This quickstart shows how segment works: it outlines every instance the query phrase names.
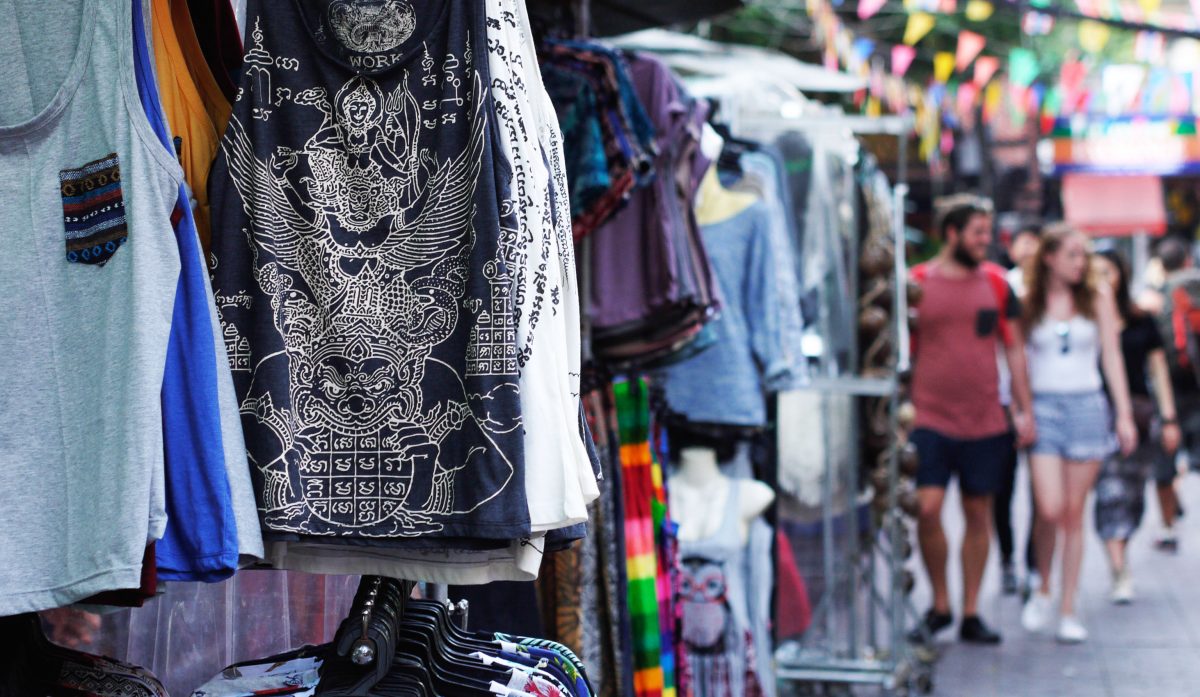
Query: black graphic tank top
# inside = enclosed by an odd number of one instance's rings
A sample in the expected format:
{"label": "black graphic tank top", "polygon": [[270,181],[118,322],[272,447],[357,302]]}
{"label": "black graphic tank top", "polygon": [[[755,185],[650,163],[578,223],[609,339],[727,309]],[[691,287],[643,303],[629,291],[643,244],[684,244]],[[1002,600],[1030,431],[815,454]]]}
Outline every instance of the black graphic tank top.
{"label": "black graphic tank top", "polygon": [[482,0],[251,0],[247,11],[248,49],[237,100],[211,179],[214,289],[232,364],[265,532],[357,538],[463,537],[513,539],[528,535],[512,286],[513,225],[500,223],[502,210],[508,215],[507,171],[491,120]]}

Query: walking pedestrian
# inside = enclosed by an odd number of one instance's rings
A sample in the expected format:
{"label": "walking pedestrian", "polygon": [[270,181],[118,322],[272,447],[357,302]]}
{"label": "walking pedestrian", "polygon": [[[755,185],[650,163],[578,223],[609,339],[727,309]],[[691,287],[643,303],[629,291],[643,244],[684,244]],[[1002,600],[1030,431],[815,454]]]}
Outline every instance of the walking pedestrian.
{"label": "walking pedestrian", "polygon": [[[1000,485],[995,495],[993,505],[993,519],[999,548],[1002,577],[1002,592],[1006,595],[1013,595],[1019,592],[1019,581],[1014,559],[1015,542],[1012,521],[1012,502],[1015,490],[1021,450],[1015,447],[1007,453],[1001,475]],[[1005,255],[1014,266],[1007,271],[1005,277],[1017,298],[1021,298],[1025,293],[1024,279],[1025,267],[1036,254],[1040,239],[1041,228],[1033,223],[1020,227],[1011,239]],[[1001,385],[1001,401],[1007,412],[1011,405],[1010,377],[1006,357],[1002,349],[998,354]],[[1036,573],[1036,562],[1032,554],[1032,523],[1025,547],[1025,568],[1028,579]],[[1014,446],[1017,440],[1013,431]]]}
{"label": "walking pedestrian", "polygon": [[1119,315],[1120,341],[1138,437],[1138,448],[1130,455],[1113,454],[1104,460],[1096,486],[1094,519],[1097,530],[1106,547],[1113,579],[1110,599],[1119,605],[1133,602],[1135,591],[1126,551],[1129,540],[1140,524],[1145,506],[1145,489],[1148,475],[1153,473],[1157,486],[1172,486],[1176,475],[1175,458],[1181,435],[1163,341],[1153,316],[1135,304],[1130,293],[1130,272],[1127,260],[1117,250],[1107,250],[1096,255],[1094,265],[1098,282],[1107,284],[1112,288]]}
{"label": "walking pedestrian", "polygon": [[[1036,507],[1040,521],[1034,546],[1042,584],[1025,605],[1021,622],[1028,631],[1041,631],[1052,618],[1051,572],[1057,545],[1056,532],[1061,534],[1061,592],[1057,638],[1064,644],[1086,641],[1088,632],[1076,614],[1075,602],[1083,555],[1083,515],[1087,497],[1096,480],[1101,461],[1119,446],[1124,455],[1132,453],[1138,440],[1120,345],[1119,315],[1110,285],[1096,285],[1091,280],[1089,242],[1083,234],[1062,225],[1046,230],[1030,273],[1023,324],[1028,334],[1029,370],[1037,432],[1030,459]],[[1106,379],[1116,416],[1116,444],[1114,440],[1109,402],[1102,391]]]}
{"label": "walking pedestrian", "polygon": [[979,618],[977,602],[990,545],[993,496],[998,487],[1004,463],[1014,446],[1000,398],[996,350],[1003,345],[1013,379],[1013,421],[1022,442],[1031,442],[1035,433],[1020,322],[1020,307],[999,266],[985,262],[992,236],[990,203],[983,199],[959,196],[944,208],[939,227],[945,245],[936,258],[913,269],[912,278],[923,287],[923,297],[918,308],[912,390],[917,419],[910,440],[917,447],[920,463],[917,476],[919,506],[918,525],[920,548],[933,590],[933,605],[912,637],[922,641],[953,624],[946,575],[948,546],[941,519],[946,488],[954,475],[958,477],[966,529],[962,545],[964,589],[960,638],[968,642],[998,644],[1002,638]]}
{"label": "walking pedestrian", "polygon": [[[1161,241],[1156,251],[1165,275],[1161,290],[1149,290],[1144,296],[1146,305],[1157,318],[1164,345],[1182,433],[1182,447],[1189,470],[1200,467],[1200,359],[1200,348],[1193,321],[1196,308],[1200,308],[1200,270],[1195,268],[1189,244],[1172,236]],[[1162,522],[1162,533],[1154,546],[1171,554],[1178,551],[1179,543],[1175,522],[1183,514],[1175,486],[1177,475],[1167,482],[1165,478],[1155,482]]]}

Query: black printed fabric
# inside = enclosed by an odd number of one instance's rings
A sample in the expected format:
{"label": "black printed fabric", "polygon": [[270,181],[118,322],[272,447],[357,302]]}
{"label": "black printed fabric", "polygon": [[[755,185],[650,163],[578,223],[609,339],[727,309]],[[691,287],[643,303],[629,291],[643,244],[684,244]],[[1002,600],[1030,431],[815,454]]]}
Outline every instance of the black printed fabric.
{"label": "black printed fabric", "polygon": [[235,108],[212,175],[214,289],[230,354],[265,532],[358,538],[464,537],[514,540],[530,533],[524,478],[513,281],[517,234],[500,220],[510,178],[491,121],[482,2],[429,0],[323,0],[249,3],[246,65]]}

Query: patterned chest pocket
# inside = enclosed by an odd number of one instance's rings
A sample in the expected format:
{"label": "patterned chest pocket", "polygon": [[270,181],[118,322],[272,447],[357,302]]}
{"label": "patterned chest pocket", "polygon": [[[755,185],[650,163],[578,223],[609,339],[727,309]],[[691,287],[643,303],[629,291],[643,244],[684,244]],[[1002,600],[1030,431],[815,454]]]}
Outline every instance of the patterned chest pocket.
{"label": "patterned chest pocket", "polygon": [[105,157],[74,169],[61,170],[59,176],[64,216],[65,254],[68,262],[102,266],[113,256],[126,240],[128,235],[119,161],[117,154],[110,154]]}

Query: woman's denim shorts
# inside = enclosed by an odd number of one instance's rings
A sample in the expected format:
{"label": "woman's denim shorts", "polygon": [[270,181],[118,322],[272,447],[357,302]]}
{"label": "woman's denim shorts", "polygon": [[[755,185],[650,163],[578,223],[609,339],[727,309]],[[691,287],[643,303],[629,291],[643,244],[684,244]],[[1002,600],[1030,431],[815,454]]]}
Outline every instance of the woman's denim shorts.
{"label": "woman's denim shorts", "polygon": [[1037,431],[1037,440],[1032,449],[1032,454],[1055,455],[1067,460],[1082,461],[1102,460],[1117,449],[1117,445],[1109,403],[1102,391],[1083,393],[1046,393],[1034,395],[1033,409]]}

